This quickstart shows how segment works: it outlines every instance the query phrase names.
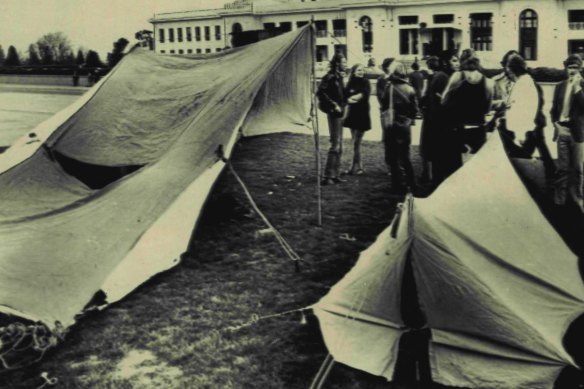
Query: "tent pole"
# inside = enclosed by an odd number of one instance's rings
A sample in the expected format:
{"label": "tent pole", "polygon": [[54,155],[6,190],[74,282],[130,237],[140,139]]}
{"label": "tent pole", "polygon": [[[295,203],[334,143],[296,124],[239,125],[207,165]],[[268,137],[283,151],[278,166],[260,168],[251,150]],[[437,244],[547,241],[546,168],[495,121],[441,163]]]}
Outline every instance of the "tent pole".
{"label": "tent pole", "polygon": [[321,389],[325,382],[335,362],[330,353],[326,357],[313,380],[311,385],[309,389]]}
{"label": "tent pole", "polygon": [[316,60],[315,56],[316,46],[316,42],[314,20],[314,16],[312,16],[310,28],[311,30],[311,38],[312,70],[311,101],[311,118],[314,136],[316,158],[317,192],[317,225],[322,227],[322,205],[321,176],[320,145],[319,133],[318,112],[316,101],[317,82],[316,77]]}

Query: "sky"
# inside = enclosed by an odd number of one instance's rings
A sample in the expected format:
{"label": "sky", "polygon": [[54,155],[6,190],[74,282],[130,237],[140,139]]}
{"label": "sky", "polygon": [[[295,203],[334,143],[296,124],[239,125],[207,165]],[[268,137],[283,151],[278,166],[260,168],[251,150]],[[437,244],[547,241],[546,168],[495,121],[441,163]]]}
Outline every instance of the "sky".
{"label": "sky", "polygon": [[105,61],[108,52],[112,51],[113,43],[123,36],[131,42],[135,42],[134,33],[143,29],[152,30],[152,25],[147,21],[156,13],[199,9],[222,8],[224,3],[233,2],[225,0],[0,0],[0,44],[6,53],[11,44],[27,58],[28,54],[28,46],[47,33],[62,31],[70,40],[75,54],[79,48],[97,51],[101,59]]}

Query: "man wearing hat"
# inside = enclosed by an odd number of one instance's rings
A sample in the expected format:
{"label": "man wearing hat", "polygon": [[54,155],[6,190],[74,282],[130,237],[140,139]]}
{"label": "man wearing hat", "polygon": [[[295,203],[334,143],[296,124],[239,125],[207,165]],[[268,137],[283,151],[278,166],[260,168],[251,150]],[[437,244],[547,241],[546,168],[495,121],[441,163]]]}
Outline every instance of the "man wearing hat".
{"label": "man wearing hat", "polygon": [[584,146],[584,82],[581,75],[582,65],[582,58],[576,54],[572,54],[563,62],[569,79],[558,84],[555,89],[551,114],[551,119],[554,126],[554,141],[557,141],[558,153],[557,174],[555,183],[554,202],[560,206],[566,203],[567,192],[580,209],[584,213],[583,190]]}

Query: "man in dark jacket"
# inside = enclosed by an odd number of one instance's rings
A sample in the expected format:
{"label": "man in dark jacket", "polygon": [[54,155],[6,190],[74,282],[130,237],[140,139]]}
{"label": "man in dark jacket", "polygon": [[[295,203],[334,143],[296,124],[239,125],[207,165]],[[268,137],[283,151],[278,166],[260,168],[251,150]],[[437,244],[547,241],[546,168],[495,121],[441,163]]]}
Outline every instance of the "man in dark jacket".
{"label": "man in dark jacket", "polygon": [[584,81],[581,74],[582,66],[582,60],[578,54],[571,54],[564,62],[568,79],[556,85],[551,112],[551,119],[554,126],[554,140],[557,141],[558,153],[557,173],[555,185],[554,202],[560,206],[566,203],[567,192],[580,209],[584,213],[583,190],[584,148]]}
{"label": "man in dark jacket", "polygon": [[394,70],[380,97],[382,107],[394,109],[394,122],[387,128],[383,128],[383,141],[385,148],[385,160],[390,171],[393,191],[397,193],[402,193],[408,190],[414,190],[416,185],[414,173],[410,157],[411,133],[411,127],[414,123],[418,109],[416,92],[408,82],[406,66],[402,62],[394,63]]}
{"label": "man in dark jacket", "polygon": [[377,79],[376,90],[376,94],[378,101],[380,105],[380,111],[387,109],[387,106],[383,107],[382,96],[384,92],[386,86],[389,80],[389,69],[395,58],[385,58],[382,63],[381,68],[385,74],[381,76]]}
{"label": "man in dark jacket", "polygon": [[336,54],[330,62],[330,70],[322,79],[317,91],[317,95],[319,102],[319,108],[327,114],[330,137],[330,146],[325,167],[324,176],[322,183],[324,185],[328,185],[341,182],[340,174],[343,138],[342,133],[343,128],[342,119],[346,103],[344,95],[344,90],[343,75],[346,69],[346,58],[341,54]]}

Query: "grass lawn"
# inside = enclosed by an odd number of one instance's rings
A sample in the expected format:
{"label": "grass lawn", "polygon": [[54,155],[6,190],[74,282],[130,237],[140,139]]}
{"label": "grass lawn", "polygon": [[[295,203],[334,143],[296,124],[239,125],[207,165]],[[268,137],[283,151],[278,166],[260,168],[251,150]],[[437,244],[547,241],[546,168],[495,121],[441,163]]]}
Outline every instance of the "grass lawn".
{"label": "grass lawn", "polygon": [[[309,312],[305,324],[301,323],[302,315],[297,313],[263,321],[236,331],[227,328],[247,323],[256,315],[261,316],[307,306],[315,302],[352,267],[360,252],[371,244],[378,233],[390,223],[396,205],[403,197],[391,194],[389,179],[383,161],[383,148],[380,142],[365,142],[363,148],[365,175],[347,177],[348,182],[323,188],[323,227],[317,226],[316,180],[313,137],[304,135],[278,134],[245,139],[237,145],[232,159],[234,168],[246,183],[260,208],[299,255],[312,265],[303,264],[299,273],[272,236],[257,232],[267,228],[254,212],[233,175],[226,169],[211,193],[192,240],[192,255],[175,268],[152,279],[122,301],[102,312],[87,314],[72,328],[63,343],[30,368],[3,374],[0,378],[0,388],[36,388],[44,382],[40,375],[43,371],[58,379],[58,388],[307,388],[327,353],[315,318]],[[337,364],[330,375],[326,388],[392,388],[386,381]],[[350,160],[350,142],[346,141],[345,162]],[[323,137],[322,157],[324,162],[328,142]]]}
{"label": "grass lawn", "polygon": [[[383,160],[383,148],[380,142],[363,142],[365,175],[349,176],[346,183],[323,188],[323,227],[316,226],[316,182],[313,138],[305,135],[278,134],[245,139],[238,143],[232,159],[234,168],[246,183],[260,208],[300,256],[312,265],[302,265],[299,273],[272,236],[258,232],[266,228],[259,216],[255,214],[233,175],[226,169],[211,193],[192,240],[191,255],[175,268],[152,279],[122,301],[101,312],[87,314],[71,329],[65,341],[46,356],[44,360],[28,368],[0,375],[0,388],[36,388],[43,384],[42,372],[58,379],[57,388],[218,388],[307,389],[327,353],[315,317],[308,313],[304,324],[300,312],[262,321],[235,331],[228,328],[248,323],[252,318],[304,307],[314,303],[353,266],[358,256],[391,221],[396,206],[404,196],[393,195]],[[324,388],[406,388],[336,363]],[[349,141],[345,141],[345,159],[347,166],[351,155]],[[413,159],[415,169],[420,173],[420,162],[414,146]],[[324,137],[321,155],[323,162],[328,144]]]}

